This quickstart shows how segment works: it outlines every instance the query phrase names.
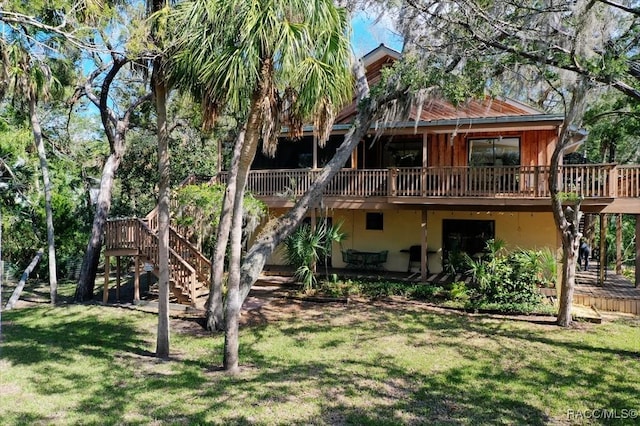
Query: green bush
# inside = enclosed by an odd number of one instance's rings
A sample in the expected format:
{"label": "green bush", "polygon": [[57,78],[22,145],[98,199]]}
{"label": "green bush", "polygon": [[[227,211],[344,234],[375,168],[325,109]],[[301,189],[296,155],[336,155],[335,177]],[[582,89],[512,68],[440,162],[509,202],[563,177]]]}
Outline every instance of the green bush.
{"label": "green bush", "polygon": [[[303,285],[303,289],[307,292],[311,290],[317,285],[316,272],[316,267],[319,261],[324,258],[326,263],[326,258],[331,251],[333,242],[340,243],[348,236],[341,230],[342,222],[330,226],[326,220],[320,220],[314,229],[308,224],[301,224],[290,236],[286,238],[283,245],[287,264],[291,265],[295,267],[295,276]],[[330,281],[329,276],[328,269],[325,269],[327,281]]]}
{"label": "green bush", "polygon": [[412,284],[407,290],[405,296],[413,299],[424,300],[429,300],[433,301],[442,296],[444,290],[441,286],[437,286],[422,284]]}
{"label": "green bush", "polygon": [[451,288],[449,291],[450,299],[454,300],[467,303],[470,299],[470,292],[465,282],[462,281],[452,283]]}
{"label": "green bush", "polygon": [[441,296],[445,293],[443,288],[439,286],[434,286],[420,283],[416,283],[389,281],[382,279],[352,280],[348,280],[332,282],[325,281],[320,284],[319,289],[324,293],[333,296],[342,296],[358,295],[366,297],[375,298],[394,296],[401,296],[414,299],[425,300],[433,300]]}
{"label": "green bush", "polygon": [[476,289],[476,297],[472,302],[473,306],[486,305],[494,306],[498,310],[507,311],[522,310],[526,312],[542,303],[542,296],[538,289],[542,286],[547,286],[553,283],[552,277],[555,273],[555,265],[550,259],[549,254],[543,251],[527,250],[520,250],[506,255],[502,245],[490,240],[487,244],[487,254],[483,259],[475,260],[469,260],[469,266],[473,279],[473,284]]}

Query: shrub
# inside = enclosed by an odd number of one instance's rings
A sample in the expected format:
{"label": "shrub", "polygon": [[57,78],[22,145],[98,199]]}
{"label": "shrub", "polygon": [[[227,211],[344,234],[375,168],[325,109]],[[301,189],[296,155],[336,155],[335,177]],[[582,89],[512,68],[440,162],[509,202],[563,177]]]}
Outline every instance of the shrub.
{"label": "shrub", "polygon": [[525,311],[530,311],[532,307],[540,305],[542,298],[538,288],[553,282],[550,277],[555,273],[555,269],[550,266],[550,256],[543,251],[527,250],[520,250],[506,255],[502,245],[490,240],[487,244],[487,255],[482,259],[469,261],[469,265],[477,291],[477,298],[473,302],[475,306],[482,305],[495,305],[498,310],[512,311],[518,306]]}
{"label": "shrub", "polygon": [[467,303],[470,299],[470,292],[465,282],[463,281],[453,282],[449,291],[450,299],[454,300]]}
{"label": "shrub", "polygon": [[[326,257],[330,252],[333,242],[341,243],[346,238],[346,234],[341,231],[342,222],[335,225],[329,225],[326,220],[321,220],[313,230],[309,224],[301,224],[284,242],[284,246],[286,262],[296,268],[295,272],[295,276],[303,285],[304,291],[309,291],[316,286],[317,282],[316,275],[316,266],[319,260]],[[329,277],[328,270],[326,270],[327,278],[329,282]]]}

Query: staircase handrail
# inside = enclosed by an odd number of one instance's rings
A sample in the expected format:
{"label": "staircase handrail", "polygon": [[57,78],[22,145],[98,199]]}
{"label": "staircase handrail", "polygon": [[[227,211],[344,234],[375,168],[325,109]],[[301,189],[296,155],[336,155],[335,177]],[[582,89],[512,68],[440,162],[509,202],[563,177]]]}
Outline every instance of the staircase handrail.
{"label": "staircase handrail", "polygon": [[[176,231],[174,227],[170,227],[170,246],[186,260],[189,264],[193,266],[200,280],[207,283],[209,282],[209,278],[211,266],[210,261],[185,238]],[[188,260],[186,259],[185,252],[188,252]]]}
{"label": "staircase handrail", "polygon": [[[191,297],[191,302],[195,303],[196,296],[197,278],[196,270],[177,253],[173,249],[169,248],[170,278],[183,294],[187,294]],[[146,255],[154,264],[159,265],[159,260],[158,237],[147,225],[143,220],[137,219],[139,234],[138,240],[140,252]],[[177,269],[173,268],[174,265]]]}

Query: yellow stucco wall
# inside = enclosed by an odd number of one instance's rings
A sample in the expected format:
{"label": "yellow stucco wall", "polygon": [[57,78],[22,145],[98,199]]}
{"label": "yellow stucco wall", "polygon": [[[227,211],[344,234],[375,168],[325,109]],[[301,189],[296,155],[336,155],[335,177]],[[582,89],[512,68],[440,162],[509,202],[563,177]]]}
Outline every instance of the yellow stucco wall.
{"label": "yellow stucco wall", "polygon": [[[398,271],[406,271],[408,263],[408,254],[400,252],[412,245],[419,244],[421,236],[420,231],[421,211],[391,210],[380,211],[383,215],[383,230],[366,230],[366,212],[376,212],[372,210],[337,210],[333,212],[334,222],[344,220],[343,229],[349,236],[343,244],[343,249],[352,249],[364,251],[377,251],[388,250],[387,262],[384,266],[387,270]],[[337,267],[345,267],[338,247],[334,247],[333,260],[333,265]]]}
{"label": "yellow stucco wall", "polygon": [[427,243],[429,250],[437,250],[439,254],[431,256],[439,259],[430,259],[430,271],[435,272],[441,272],[443,237],[443,219],[472,220],[495,220],[495,238],[506,241],[508,251],[519,248],[526,249],[536,249],[548,247],[555,252],[559,244],[558,235],[554,222],[552,213],[513,212],[461,211],[429,211],[427,221],[428,232]]}
{"label": "yellow stucco wall", "polygon": [[[552,213],[465,211],[429,211],[427,215],[427,243],[429,251],[437,252],[429,255],[429,268],[431,272],[440,272],[442,263],[443,219],[494,220],[496,238],[504,240],[507,244],[508,249],[524,248],[528,249],[548,247],[554,251],[559,245],[558,234],[555,228]],[[342,249],[352,249],[364,251],[374,251],[389,250],[388,259],[385,268],[391,271],[406,271],[408,264],[408,254],[400,251],[421,242],[421,210],[383,210],[384,230],[365,230],[366,213],[374,210],[334,210],[328,209],[328,216],[333,218],[333,223],[343,222],[342,230],[349,235],[342,245]],[[334,267],[344,267],[340,251],[341,247],[335,243],[333,248],[332,263]],[[278,250],[272,257],[269,264],[284,264],[282,253]],[[272,215],[282,214],[284,210],[271,210]],[[420,268],[416,262],[412,269]]]}

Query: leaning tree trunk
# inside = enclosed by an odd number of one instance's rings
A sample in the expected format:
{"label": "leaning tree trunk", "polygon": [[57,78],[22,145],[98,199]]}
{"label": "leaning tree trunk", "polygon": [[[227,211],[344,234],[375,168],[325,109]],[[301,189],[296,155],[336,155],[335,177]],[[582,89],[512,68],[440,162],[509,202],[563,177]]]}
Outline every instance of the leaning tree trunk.
{"label": "leaning tree trunk", "polygon": [[57,296],[57,285],[56,262],[55,244],[53,218],[51,191],[51,184],[46,154],[43,141],[41,128],[36,108],[36,100],[32,97],[29,102],[30,119],[35,143],[39,158],[44,188],[48,249],[48,261],[51,304],[55,305]]}
{"label": "leaning tree trunk", "polygon": [[224,315],[222,291],[222,284],[224,269],[224,263],[232,221],[232,215],[234,207],[235,192],[240,158],[245,138],[246,126],[239,133],[235,142],[230,170],[229,171],[217,233],[216,243],[212,257],[210,281],[210,292],[207,301],[207,309],[206,328],[211,331],[220,331],[224,330]]}
{"label": "leaning tree trunk", "polygon": [[359,107],[358,113],[351,128],[333,157],[321,171],[315,181],[285,216],[274,220],[273,227],[270,223],[265,228],[271,230],[267,233],[259,236],[246,255],[242,264],[241,273],[240,304],[245,300],[252,286],[259,276],[266,262],[277,247],[287,236],[291,234],[304,218],[308,210],[321,195],[325,187],[343,166],[359,143],[369,130],[373,119],[386,102],[394,100],[401,91],[390,94],[385,98],[376,101],[369,99],[368,103],[362,102],[369,97],[369,89],[362,63],[358,61],[354,68],[356,80],[356,94]]}
{"label": "leaning tree trunk", "polygon": [[[110,86],[121,68],[129,61],[125,58],[121,58],[112,54],[114,63],[102,82],[99,98],[94,94],[89,79],[85,84],[84,93],[99,109],[104,130],[110,145],[110,154],[103,167],[99,191],[91,233],[81,268],[74,299],[79,302],[92,299],[101,249],[104,228],[111,206],[111,197],[115,176],[125,152],[125,137],[129,127],[131,115],[138,106],[150,99],[150,94],[145,94],[133,102],[126,110],[122,118],[118,118],[114,111],[110,109]],[[94,73],[95,77],[100,73]]]}

